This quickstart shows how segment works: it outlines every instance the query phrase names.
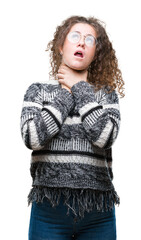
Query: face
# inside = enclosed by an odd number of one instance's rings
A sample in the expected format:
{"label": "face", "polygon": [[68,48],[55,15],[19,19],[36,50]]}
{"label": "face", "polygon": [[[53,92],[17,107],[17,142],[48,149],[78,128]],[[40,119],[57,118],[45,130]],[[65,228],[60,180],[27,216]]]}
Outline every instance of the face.
{"label": "face", "polygon": [[[73,69],[78,70],[82,70],[87,69],[89,65],[90,65],[94,58],[96,49],[96,44],[91,44],[91,40],[94,38],[92,37],[96,38],[96,32],[92,26],[88,24],[84,23],[78,23],[74,25],[73,25],[70,30],[65,39],[64,44],[62,48],[60,48],[60,52],[62,55],[62,62],[63,62],[68,66]],[[80,38],[78,39],[78,35],[74,36],[73,37],[73,38],[77,37],[76,38],[78,42],[75,41],[75,40],[72,42],[69,37],[70,36],[70,32],[74,32],[75,31],[79,32]],[[89,35],[91,37],[90,38],[85,36]],[[81,55],[80,53],[81,51]]]}

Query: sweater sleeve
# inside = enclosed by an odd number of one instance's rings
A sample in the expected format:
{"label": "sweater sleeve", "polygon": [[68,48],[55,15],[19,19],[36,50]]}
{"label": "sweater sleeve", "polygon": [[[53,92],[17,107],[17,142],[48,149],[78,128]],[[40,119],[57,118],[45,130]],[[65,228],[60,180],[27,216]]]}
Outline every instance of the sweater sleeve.
{"label": "sweater sleeve", "polygon": [[82,123],[85,130],[88,138],[93,144],[94,145],[100,148],[106,149],[110,148],[116,139],[119,131],[120,121],[119,101],[118,98],[116,91],[112,91],[111,93],[107,93],[104,89],[99,90],[97,93],[94,93],[94,89],[92,87],[89,83],[84,81],[80,81],[72,86],[71,90],[74,97],[75,103],[77,105],[79,114],[80,114]]}
{"label": "sweater sleeve", "polygon": [[42,84],[38,83],[34,83],[30,85],[25,94],[21,113],[21,132],[22,138],[26,146],[30,149],[34,150],[38,150],[43,148],[47,142],[49,140],[59,132],[62,125],[64,121],[73,107],[74,103],[73,97],[71,93],[67,90],[63,88],[59,89],[57,93],[52,101],[47,103],[44,103],[43,95],[45,95],[45,90],[43,94],[43,91]]}

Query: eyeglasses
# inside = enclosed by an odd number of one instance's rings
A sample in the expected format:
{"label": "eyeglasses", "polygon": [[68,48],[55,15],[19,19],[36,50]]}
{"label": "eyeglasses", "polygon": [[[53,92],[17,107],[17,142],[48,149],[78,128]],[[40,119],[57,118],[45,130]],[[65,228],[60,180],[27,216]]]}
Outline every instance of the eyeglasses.
{"label": "eyeglasses", "polygon": [[[81,33],[77,31],[72,31],[74,32],[70,32],[67,36],[68,40],[73,43],[78,43],[80,40],[82,36],[82,35]],[[85,44],[90,47],[92,47],[97,44],[97,40],[93,35],[89,34],[85,36],[84,35]]]}

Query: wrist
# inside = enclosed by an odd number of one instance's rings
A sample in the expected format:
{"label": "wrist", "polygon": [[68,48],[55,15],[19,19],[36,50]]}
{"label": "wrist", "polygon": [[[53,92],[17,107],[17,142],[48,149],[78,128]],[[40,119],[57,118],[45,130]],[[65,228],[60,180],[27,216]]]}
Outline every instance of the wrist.
{"label": "wrist", "polygon": [[67,90],[71,93],[72,93],[70,88],[65,85],[61,84],[61,87],[66,89]]}

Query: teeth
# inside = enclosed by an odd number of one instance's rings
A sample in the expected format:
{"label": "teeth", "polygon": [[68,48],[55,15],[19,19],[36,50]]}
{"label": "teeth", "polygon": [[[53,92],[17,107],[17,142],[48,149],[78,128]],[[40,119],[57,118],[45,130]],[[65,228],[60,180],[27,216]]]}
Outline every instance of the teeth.
{"label": "teeth", "polygon": [[78,54],[82,56],[80,57],[83,57],[83,53],[78,51],[79,52],[77,52],[73,55],[77,55]]}
{"label": "teeth", "polygon": [[76,54],[80,54],[83,55],[81,52],[76,52]]}

